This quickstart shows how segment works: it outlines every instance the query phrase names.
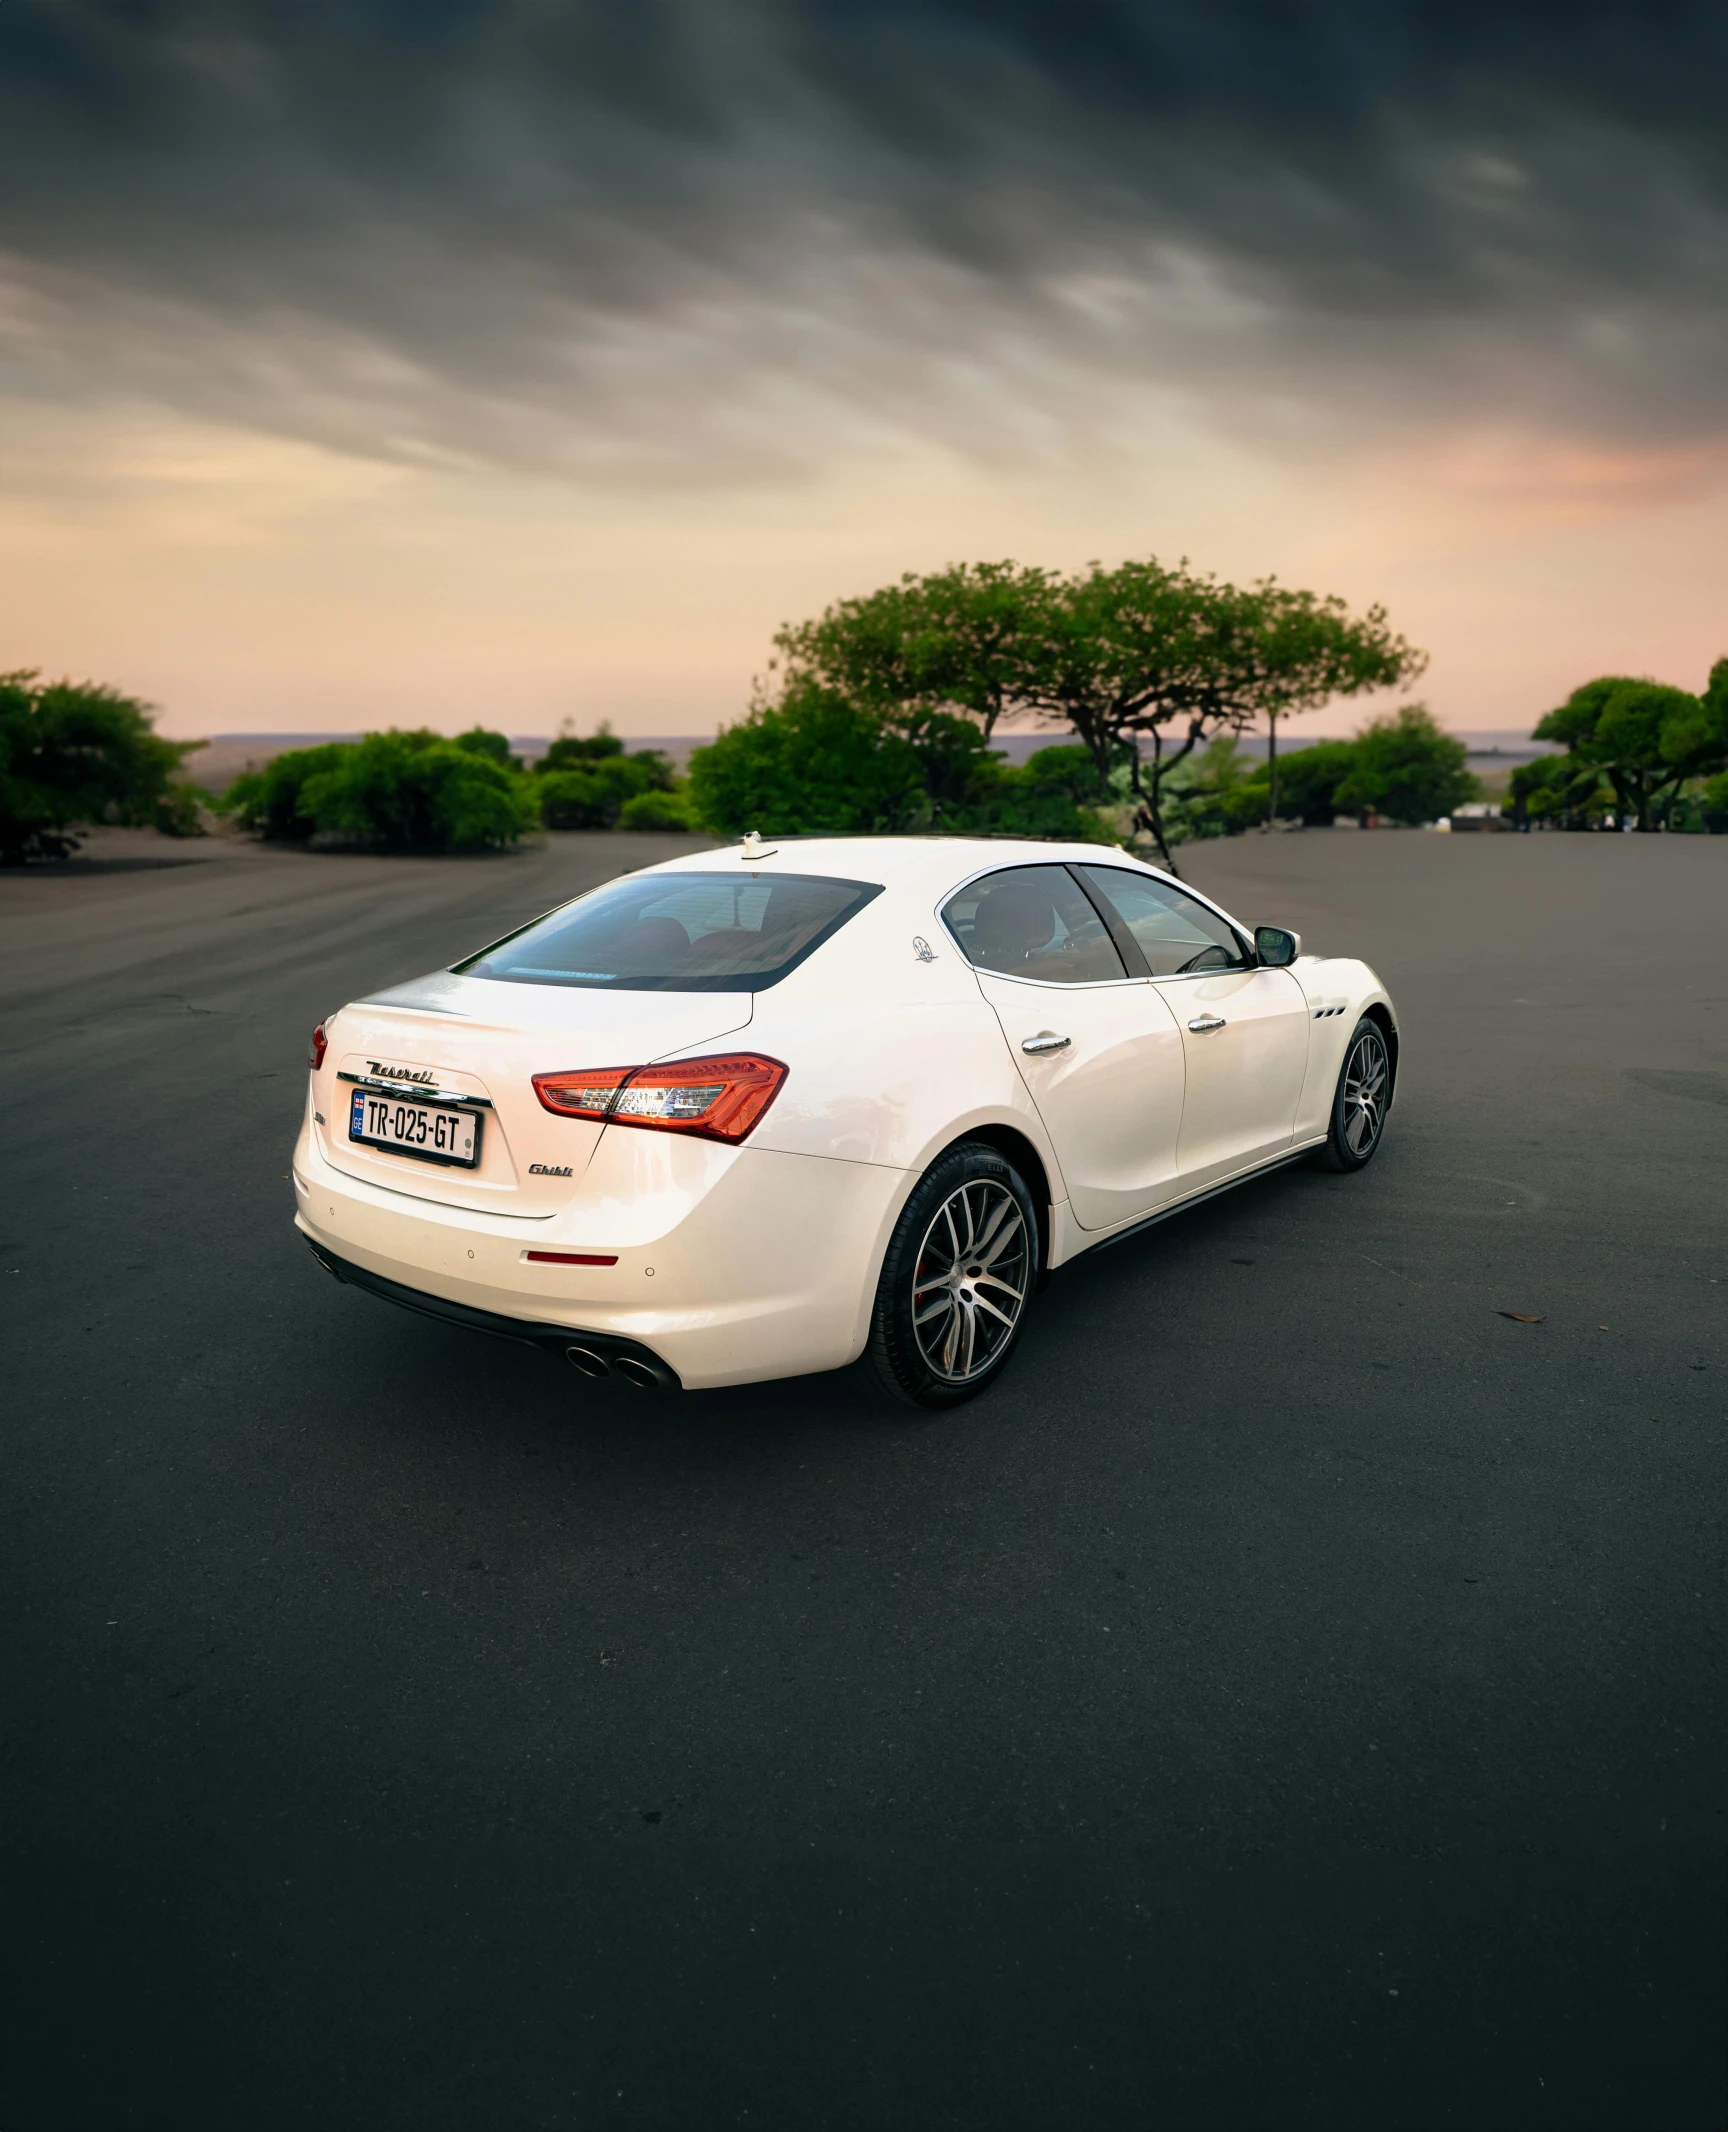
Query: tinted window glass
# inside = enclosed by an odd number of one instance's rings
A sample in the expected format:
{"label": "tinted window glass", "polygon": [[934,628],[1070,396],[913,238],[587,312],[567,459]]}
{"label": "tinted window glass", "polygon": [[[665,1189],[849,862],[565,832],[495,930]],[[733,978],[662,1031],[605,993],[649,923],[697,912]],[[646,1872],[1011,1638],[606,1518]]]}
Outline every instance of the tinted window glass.
{"label": "tinted window glass", "polygon": [[1222,918],[1173,885],[1122,869],[1087,866],[1080,869],[1114,907],[1140,947],[1154,977],[1247,967],[1249,962],[1234,931]]}
{"label": "tinted window glass", "polygon": [[943,918],[970,961],[977,967],[1047,983],[1080,983],[1122,979],[1126,972],[1104,924],[1074,879],[1060,866],[1014,868],[984,877],[957,893],[943,909]]}
{"label": "tinted window glass", "polygon": [[455,967],[460,974],[517,982],[632,991],[755,991],[782,978],[882,890],[880,886],[830,878],[781,875],[760,878],[741,872],[734,874],[679,874],[626,878],[594,891]]}

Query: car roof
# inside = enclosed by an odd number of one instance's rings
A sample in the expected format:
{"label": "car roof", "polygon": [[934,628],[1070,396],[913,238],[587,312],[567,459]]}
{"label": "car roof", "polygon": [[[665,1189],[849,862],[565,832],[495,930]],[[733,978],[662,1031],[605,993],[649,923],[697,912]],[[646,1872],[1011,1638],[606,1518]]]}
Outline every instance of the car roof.
{"label": "car roof", "polygon": [[656,872],[747,872],[764,880],[778,874],[814,874],[933,892],[989,869],[1033,864],[1100,863],[1157,872],[1120,847],[1004,837],[974,837],[935,834],[920,836],[762,838],[759,853],[748,857],[737,843],[675,858],[643,871]]}

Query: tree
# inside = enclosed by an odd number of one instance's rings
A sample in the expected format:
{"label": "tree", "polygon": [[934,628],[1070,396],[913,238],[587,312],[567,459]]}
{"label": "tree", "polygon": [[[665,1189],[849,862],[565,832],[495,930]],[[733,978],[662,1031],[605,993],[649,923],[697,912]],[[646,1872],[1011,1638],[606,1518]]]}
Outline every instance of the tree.
{"label": "tree", "polygon": [[1284,587],[1269,577],[1249,589],[1240,635],[1249,655],[1240,699],[1268,724],[1269,820],[1279,817],[1280,775],[1277,748],[1279,718],[1317,709],[1331,701],[1390,686],[1408,686],[1424,671],[1427,657],[1391,630],[1384,608],[1374,605],[1360,619],[1352,616],[1342,599]]}
{"label": "tree", "polygon": [[[1191,576],[1185,563],[1171,570],[1153,560],[1108,570],[1094,563],[1085,575],[1061,582],[1042,611],[1042,634],[1028,667],[1028,701],[1042,716],[1067,723],[1091,753],[1101,783],[1123,764],[1167,868],[1176,871],[1162,819],[1161,796],[1166,775],[1230,719],[1205,693],[1218,661],[1208,659],[1222,614],[1215,582]],[[1163,752],[1166,723],[1184,714],[1189,728],[1185,744],[1166,761]],[[1144,731],[1153,737],[1154,758],[1150,791],[1144,786],[1138,736]]]}
{"label": "tree", "polygon": [[1552,822],[1570,831],[1597,827],[1598,819],[1616,808],[1616,796],[1596,765],[1581,763],[1569,755],[1545,755],[1515,767],[1509,780],[1507,798],[1501,810],[1520,828],[1528,822]]}
{"label": "tree", "polygon": [[894,723],[907,714],[957,712],[976,721],[986,742],[1003,713],[1026,702],[1031,668],[1046,634],[1046,612],[1054,578],[1042,569],[1007,562],[956,565],[922,576],[912,573],[873,593],[836,602],[814,621],[783,626],[775,638],[790,677],[805,678]]}
{"label": "tree", "polygon": [[1352,743],[1352,765],[1332,797],[1338,811],[1382,815],[1401,825],[1414,826],[1441,818],[1473,797],[1477,782],[1467,768],[1466,745],[1443,731],[1423,705],[1413,705],[1370,722]]}
{"label": "tree", "polygon": [[172,743],[152,731],[153,707],[105,685],[64,680],[38,686],[35,669],[0,674],[0,864],[19,864],[31,858],[62,858],[77,848],[76,828],[99,822],[161,827],[169,834],[197,833],[195,795],[179,778],[181,763],[203,742]]}
{"label": "tree", "polygon": [[1025,711],[1068,726],[1091,757],[1097,790],[1123,776],[1166,865],[1175,870],[1163,816],[1164,785],[1198,749],[1265,716],[1276,734],[1277,720],[1341,696],[1408,682],[1422,668],[1422,655],[1392,632],[1380,607],[1353,617],[1342,602],[1263,581],[1244,590],[1150,558],[1070,576],[1007,562],[955,566],[837,603],[816,620],[783,628],[775,640],[786,662],[787,696],[806,686],[907,738],[921,758],[932,818],[952,819],[983,772],[943,721],[970,720],[985,744],[1004,713]]}
{"label": "tree", "polygon": [[1545,715],[1535,726],[1534,738],[1561,742],[1579,770],[1594,769],[1612,785],[1618,811],[1645,832],[1661,827],[1682,784],[1728,765],[1728,660],[1717,662],[1702,697],[1649,679],[1603,675],[1578,687],[1563,705]]}
{"label": "tree", "polygon": [[[1342,601],[1284,588],[1269,579],[1243,589],[1151,560],[1091,571],[1063,586],[1038,682],[1038,708],[1067,720],[1091,749],[1104,775],[1124,755],[1143,826],[1153,835],[1165,865],[1175,872],[1162,812],[1165,782],[1194,752],[1221,735],[1239,733],[1263,715],[1269,720],[1367,690],[1406,683],[1420,671],[1425,657],[1392,631],[1380,607],[1353,618]],[[1150,772],[1143,764],[1141,739],[1151,737]]]}

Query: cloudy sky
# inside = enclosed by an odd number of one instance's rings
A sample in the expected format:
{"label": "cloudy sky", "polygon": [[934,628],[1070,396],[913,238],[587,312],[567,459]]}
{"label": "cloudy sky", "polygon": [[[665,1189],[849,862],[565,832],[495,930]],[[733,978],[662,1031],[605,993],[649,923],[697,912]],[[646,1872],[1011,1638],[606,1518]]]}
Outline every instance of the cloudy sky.
{"label": "cloudy sky", "polygon": [[338,729],[403,720],[534,732],[609,715],[623,731],[699,732],[738,713],[776,624],[912,568],[1005,555],[1062,567],[1149,553],[1380,601],[1432,655],[1427,697],[1459,729],[1521,727],[1592,671],[1633,670],[1696,686],[1728,635],[1728,8],[1647,0],[1331,0],[186,0],[8,0],[0,10],[0,662],[108,677],[161,703],[167,731]]}

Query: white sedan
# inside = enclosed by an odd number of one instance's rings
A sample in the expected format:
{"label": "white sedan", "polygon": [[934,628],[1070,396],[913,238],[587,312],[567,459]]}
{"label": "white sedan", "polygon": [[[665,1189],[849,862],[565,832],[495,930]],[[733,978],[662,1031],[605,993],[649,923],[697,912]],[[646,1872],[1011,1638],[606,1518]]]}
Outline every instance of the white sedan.
{"label": "white sedan", "polygon": [[1362,961],[1305,956],[1288,930],[1244,927],[1188,887],[1112,848],[938,837],[759,840],[698,854],[614,879],[449,968],[341,1008],[314,1031],[306,1118],[292,1159],[299,1227],[337,1278],[430,1316],[554,1349],[588,1374],[681,1388],[725,1386],[863,1363],[893,1395],[934,1408],[975,1396],[1007,1364],[1037,1288],[1067,1261],[1310,1151],[1340,1171],[1361,1168],[1379,1145],[1397,1073],[1398,1027],[1388,994]]}

